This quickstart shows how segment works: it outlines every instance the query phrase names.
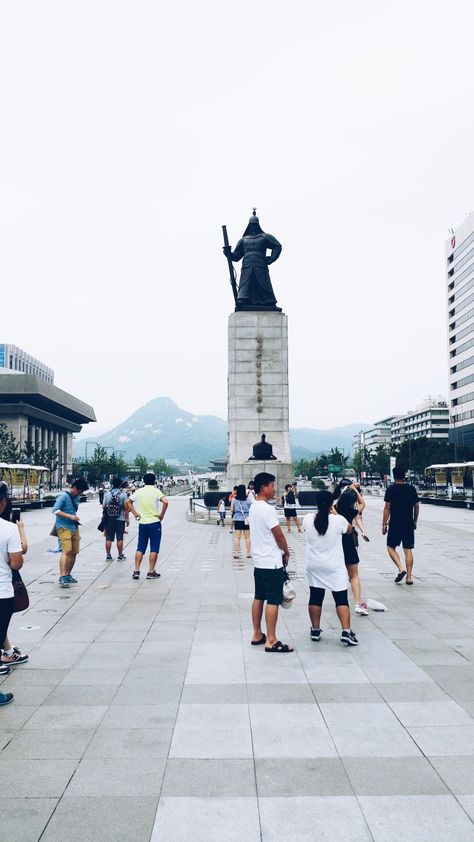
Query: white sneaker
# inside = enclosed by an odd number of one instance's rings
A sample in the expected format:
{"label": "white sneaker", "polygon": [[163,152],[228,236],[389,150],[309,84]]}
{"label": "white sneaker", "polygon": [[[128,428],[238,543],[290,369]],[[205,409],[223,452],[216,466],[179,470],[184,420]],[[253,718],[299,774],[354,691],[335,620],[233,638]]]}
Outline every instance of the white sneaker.
{"label": "white sneaker", "polygon": [[354,609],[356,614],[367,616],[369,613],[368,609],[366,604],[361,602],[362,603],[355,603],[355,605]]}

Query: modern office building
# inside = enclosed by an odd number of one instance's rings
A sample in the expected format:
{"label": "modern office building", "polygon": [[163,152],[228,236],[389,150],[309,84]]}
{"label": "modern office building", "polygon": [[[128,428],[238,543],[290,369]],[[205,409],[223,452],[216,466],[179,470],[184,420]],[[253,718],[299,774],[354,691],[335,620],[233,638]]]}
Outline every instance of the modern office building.
{"label": "modern office building", "polygon": [[83,425],[96,420],[94,410],[88,405],[54,385],[54,372],[13,345],[0,344],[0,355],[3,348],[3,364],[0,368],[0,424],[4,424],[14,436],[20,451],[21,461],[37,462],[41,453],[54,445],[57,455],[57,466],[51,480],[58,485],[62,485],[72,470],[72,444],[73,434],[81,431]]}
{"label": "modern office building", "polygon": [[446,400],[439,396],[427,398],[415,409],[393,419],[391,423],[391,445],[395,448],[407,440],[411,440],[423,437],[448,440],[449,426],[449,408]]}
{"label": "modern office building", "polygon": [[52,369],[45,365],[35,358],[16,346],[8,343],[0,343],[0,374],[11,373],[20,373],[34,375],[49,383],[54,384],[54,373]]}
{"label": "modern office building", "polygon": [[452,235],[445,243],[448,327],[449,402],[450,414],[450,442],[456,445],[474,447],[474,212],[471,212],[460,226],[452,230]]}
{"label": "modern office building", "polygon": [[379,445],[390,447],[391,437],[390,419],[385,419],[375,423],[371,428],[361,431],[354,436],[353,449],[355,450],[364,448],[371,453],[375,451]]}
{"label": "modern office building", "polygon": [[370,452],[374,452],[380,444],[394,450],[405,441],[423,437],[448,440],[449,426],[449,408],[446,400],[439,396],[428,398],[421,402],[417,408],[402,415],[396,415],[390,416],[377,422],[369,429],[360,432],[354,438],[354,449],[366,448]]}

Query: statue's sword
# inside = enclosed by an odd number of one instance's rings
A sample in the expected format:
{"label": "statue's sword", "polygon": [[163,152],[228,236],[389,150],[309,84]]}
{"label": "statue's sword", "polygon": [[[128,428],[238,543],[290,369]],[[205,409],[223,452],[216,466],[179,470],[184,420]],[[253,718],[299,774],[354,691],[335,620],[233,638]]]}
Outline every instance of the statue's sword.
{"label": "statue's sword", "polygon": [[[235,301],[237,301],[238,294],[236,282],[236,274],[231,258],[227,256],[228,268],[229,266],[230,281]],[[222,225],[224,244],[226,247],[229,246],[229,242],[228,237],[226,225]]]}

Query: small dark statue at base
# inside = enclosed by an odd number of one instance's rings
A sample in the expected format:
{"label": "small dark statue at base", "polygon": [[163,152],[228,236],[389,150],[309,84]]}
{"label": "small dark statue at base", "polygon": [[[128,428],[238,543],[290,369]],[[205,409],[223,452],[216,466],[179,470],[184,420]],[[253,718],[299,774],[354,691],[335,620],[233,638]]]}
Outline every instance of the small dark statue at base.
{"label": "small dark statue at base", "polygon": [[266,442],[266,438],[265,434],[262,434],[260,442],[256,443],[253,447],[253,455],[249,457],[249,461],[253,460],[264,461],[276,460],[277,456],[273,455],[273,448],[271,444]]}
{"label": "small dark statue at base", "polygon": [[[242,237],[237,244],[234,251],[228,243],[226,229],[224,233],[226,244],[223,249],[224,253],[228,260],[232,278],[235,273],[231,263],[243,260],[238,293],[236,289],[234,280],[232,284],[236,303],[235,311],[282,311],[276,305],[276,300],[269,275],[268,266],[277,260],[280,255],[282,247],[275,237],[262,231],[254,208],[252,216]],[[272,253],[267,256],[267,249]]]}

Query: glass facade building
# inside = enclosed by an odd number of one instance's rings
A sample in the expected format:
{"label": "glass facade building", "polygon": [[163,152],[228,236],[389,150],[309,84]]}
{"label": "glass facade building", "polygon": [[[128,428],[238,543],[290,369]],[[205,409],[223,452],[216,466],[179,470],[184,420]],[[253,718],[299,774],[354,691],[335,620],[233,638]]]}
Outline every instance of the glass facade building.
{"label": "glass facade building", "polygon": [[16,374],[21,373],[29,375],[34,375],[51,384],[54,384],[54,371],[50,368],[15,345],[7,343],[0,343],[0,373],[6,373],[11,372]]}

